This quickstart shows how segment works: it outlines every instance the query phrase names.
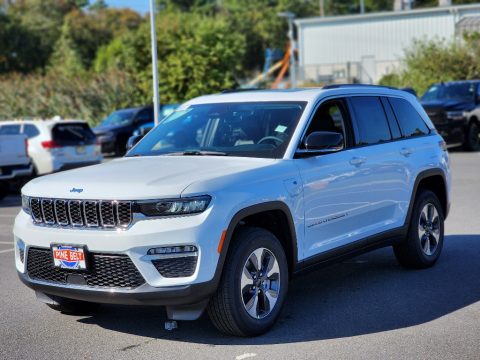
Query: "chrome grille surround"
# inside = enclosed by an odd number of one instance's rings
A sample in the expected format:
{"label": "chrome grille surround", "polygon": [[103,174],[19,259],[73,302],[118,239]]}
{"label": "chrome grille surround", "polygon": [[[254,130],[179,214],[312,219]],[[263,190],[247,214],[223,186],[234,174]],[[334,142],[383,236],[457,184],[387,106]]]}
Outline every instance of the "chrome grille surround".
{"label": "chrome grille surround", "polygon": [[32,197],[30,200],[31,216],[34,224],[49,227],[74,228],[124,229],[128,228],[133,221],[132,201],[100,200],[76,200],[58,199],[38,198]]}

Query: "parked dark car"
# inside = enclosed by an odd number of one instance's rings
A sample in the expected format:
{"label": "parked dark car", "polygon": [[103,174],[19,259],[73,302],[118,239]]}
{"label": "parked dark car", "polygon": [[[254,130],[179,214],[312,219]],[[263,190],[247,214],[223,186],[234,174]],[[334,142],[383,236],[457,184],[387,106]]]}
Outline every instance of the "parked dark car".
{"label": "parked dark car", "polygon": [[[142,138],[155,126],[154,121],[147,123],[140,126],[134,131],[132,136],[127,140],[126,150],[128,150],[137,142]],[[166,104],[161,106],[159,117],[160,122],[164,118],[169,115],[178,108],[179,104]]]}
{"label": "parked dark car", "polygon": [[432,85],[421,98],[421,103],[440,134],[448,144],[463,144],[466,149],[472,151],[480,150],[480,132],[479,119],[476,115],[476,109],[480,108],[480,80],[473,80],[469,81],[459,81],[440,83]]}
{"label": "parked dark car", "polygon": [[101,145],[102,153],[113,153],[118,156],[125,154],[126,144],[128,139],[136,129],[145,124],[153,121],[153,106],[143,106],[145,107],[140,107],[121,109],[113,112],[108,116],[96,127],[93,130],[96,135],[98,140]]}

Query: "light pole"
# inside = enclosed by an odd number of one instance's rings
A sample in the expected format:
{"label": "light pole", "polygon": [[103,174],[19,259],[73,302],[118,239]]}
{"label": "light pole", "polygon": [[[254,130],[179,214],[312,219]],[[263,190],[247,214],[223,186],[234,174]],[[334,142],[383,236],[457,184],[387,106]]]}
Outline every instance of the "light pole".
{"label": "light pole", "polygon": [[154,114],[154,124],[157,125],[159,121],[160,101],[159,93],[158,76],[157,51],[156,31],[155,20],[155,11],[154,0],[150,0],[150,11],[151,33],[151,38],[152,60],[153,89]]}
{"label": "light pole", "polygon": [[293,28],[293,21],[297,15],[291,12],[282,12],[277,14],[279,17],[286,18],[288,23],[288,36],[290,44],[290,78],[291,88],[296,88],[296,70],[294,54],[295,46]]}

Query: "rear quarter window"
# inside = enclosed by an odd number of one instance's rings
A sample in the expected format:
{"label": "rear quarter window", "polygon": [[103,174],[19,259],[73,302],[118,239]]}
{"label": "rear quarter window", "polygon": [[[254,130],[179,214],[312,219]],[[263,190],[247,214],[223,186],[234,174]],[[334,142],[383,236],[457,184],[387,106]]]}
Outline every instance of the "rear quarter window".
{"label": "rear quarter window", "polygon": [[350,102],[358,131],[357,145],[370,145],[385,142],[391,140],[391,135],[386,115],[382,104],[379,97],[369,96],[350,97]]}
{"label": "rear quarter window", "polygon": [[95,143],[96,139],[95,135],[90,128],[87,123],[69,123],[65,124],[56,124],[52,129],[52,139],[56,142],[65,145],[90,144]]}
{"label": "rear quarter window", "polygon": [[25,124],[24,127],[23,132],[29,139],[39,135],[40,133],[36,126],[34,125],[29,124]]}
{"label": "rear quarter window", "polygon": [[403,136],[406,137],[420,136],[425,135],[430,133],[430,129],[428,127],[425,123],[423,119],[417,111],[407,100],[399,98],[393,98],[392,96],[389,100],[401,129]]}

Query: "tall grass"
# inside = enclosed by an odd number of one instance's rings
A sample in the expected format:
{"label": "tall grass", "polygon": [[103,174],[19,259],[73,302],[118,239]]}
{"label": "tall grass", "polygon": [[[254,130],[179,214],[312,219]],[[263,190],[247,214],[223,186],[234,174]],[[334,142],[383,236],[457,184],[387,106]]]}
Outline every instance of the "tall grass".
{"label": "tall grass", "polygon": [[57,115],[62,117],[86,120],[93,126],[97,124],[103,117],[113,110],[124,107],[139,105],[138,89],[132,78],[126,74],[117,71],[99,75],[98,74],[73,77],[57,74],[52,71],[45,75],[23,75],[15,74],[0,78],[0,120],[5,120],[17,118],[50,118]]}

